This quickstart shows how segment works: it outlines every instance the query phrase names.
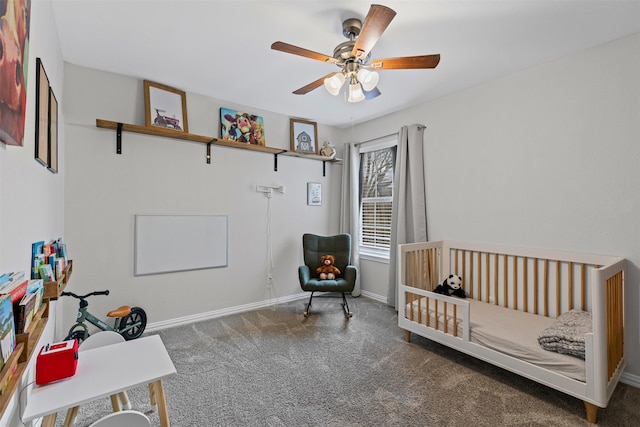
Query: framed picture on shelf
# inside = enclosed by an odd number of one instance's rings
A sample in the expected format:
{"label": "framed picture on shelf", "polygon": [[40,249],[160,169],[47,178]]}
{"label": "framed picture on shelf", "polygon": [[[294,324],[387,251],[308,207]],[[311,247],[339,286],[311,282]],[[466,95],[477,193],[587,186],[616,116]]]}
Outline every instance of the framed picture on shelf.
{"label": "framed picture on shelf", "polygon": [[185,92],[171,87],[145,80],[144,81],[145,121],[147,127],[155,126],[178,131],[188,133],[188,128],[186,98]]}
{"label": "framed picture on shelf", "polygon": [[58,103],[52,88],[49,89],[50,94],[49,101],[49,138],[48,151],[48,168],[51,172],[56,173],[58,172]]}
{"label": "framed picture on shelf", "polygon": [[29,67],[29,37],[31,0],[24,1],[10,0],[0,0],[0,11],[2,15],[0,21],[0,142],[9,145],[24,146],[27,96],[27,71]]}
{"label": "framed picture on shelf", "polygon": [[291,150],[292,152],[308,154],[318,154],[317,133],[317,123],[305,120],[290,118],[290,128]]}
{"label": "framed picture on shelf", "polygon": [[322,187],[321,183],[309,182],[307,184],[307,205],[312,206],[322,206]]}
{"label": "framed picture on shelf", "polygon": [[49,161],[48,153],[49,135],[49,110],[50,86],[48,78],[41,59],[37,57],[36,62],[36,94],[35,117],[35,159],[43,165],[48,167]]}
{"label": "framed picture on shelf", "polygon": [[265,146],[264,122],[263,117],[226,108],[220,108],[221,139],[242,143],[246,143],[261,146]]}

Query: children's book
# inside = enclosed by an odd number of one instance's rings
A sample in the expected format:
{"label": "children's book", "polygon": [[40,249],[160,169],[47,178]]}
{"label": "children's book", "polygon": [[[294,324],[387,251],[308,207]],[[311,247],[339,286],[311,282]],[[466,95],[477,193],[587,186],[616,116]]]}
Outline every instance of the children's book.
{"label": "children's book", "polygon": [[5,295],[10,295],[13,303],[19,302],[26,293],[27,285],[29,280],[23,279],[24,280],[12,281],[11,280],[10,284],[0,289],[0,294]]}
{"label": "children's book", "polygon": [[39,267],[39,274],[41,279],[45,282],[53,282],[55,281],[55,277],[53,271],[53,270],[50,264],[44,264]]}
{"label": "children's book", "polygon": [[13,307],[10,295],[0,296],[0,351],[2,356],[0,358],[1,369],[4,365],[8,360],[15,347],[15,331],[13,311]]}
{"label": "children's book", "polygon": [[26,294],[17,305],[14,305],[15,310],[14,317],[16,333],[20,334],[25,332],[28,328],[31,323],[33,317],[36,298],[37,294],[33,293],[29,294]]}

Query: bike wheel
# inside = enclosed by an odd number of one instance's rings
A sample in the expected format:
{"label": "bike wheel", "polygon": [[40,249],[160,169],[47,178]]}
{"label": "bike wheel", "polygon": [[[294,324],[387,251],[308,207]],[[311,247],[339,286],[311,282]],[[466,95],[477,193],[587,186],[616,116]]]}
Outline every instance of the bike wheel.
{"label": "bike wheel", "polygon": [[127,340],[135,339],[141,336],[146,326],[147,320],[146,312],[141,307],[132,307],[131,312],[120,320],[119,328],[122,332],[119,333]]}
{"label": "bike wheel", "polygon": [[72,332],[64,339],[66,340],[70,340],[75,339],[78,341],[78,345],[79,345],[88,337],[88,333],[86,338],[85,336],[85,331],[81,330],[76,330]]}

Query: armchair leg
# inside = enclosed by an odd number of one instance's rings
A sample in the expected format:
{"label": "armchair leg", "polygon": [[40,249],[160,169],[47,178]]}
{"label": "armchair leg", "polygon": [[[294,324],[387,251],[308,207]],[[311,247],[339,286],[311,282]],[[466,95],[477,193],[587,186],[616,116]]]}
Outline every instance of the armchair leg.
{"label": "armchair leg", "polygon": [[312,298],[313,298],[314,291],[312,291],[311,294],[310,298],[308,302],[307,307],[303,314],[305,316],[303,317],[308,317],[309,312],[309,308],[311,307]]}
{"label": "armchair leg", "polygon": [[349,310],[349,308],[346,297],[344,292],[342,292],[343,305],[343,309],[347,318],[348,318],[352,317],[353,313]]}

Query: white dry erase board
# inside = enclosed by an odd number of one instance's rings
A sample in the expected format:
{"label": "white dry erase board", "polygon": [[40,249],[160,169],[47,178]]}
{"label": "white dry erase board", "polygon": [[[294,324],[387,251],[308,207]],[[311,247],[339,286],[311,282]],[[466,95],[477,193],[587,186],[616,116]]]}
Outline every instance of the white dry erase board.
{"label": "white dry erase board", "polygon": [[134,266],[134,276],[219,267],[226,267],[228,263],[227,241],[228,237],[228,217],[223,215],[135,215]]}

